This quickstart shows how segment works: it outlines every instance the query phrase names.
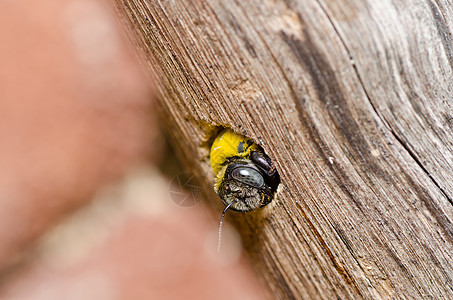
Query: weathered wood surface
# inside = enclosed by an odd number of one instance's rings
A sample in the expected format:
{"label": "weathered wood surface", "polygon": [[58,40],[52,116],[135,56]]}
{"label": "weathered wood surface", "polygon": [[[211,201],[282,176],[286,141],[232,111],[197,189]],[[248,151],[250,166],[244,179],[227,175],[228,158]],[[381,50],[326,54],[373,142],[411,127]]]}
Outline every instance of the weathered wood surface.
{"label": "weathered wood surface", "polygon": [[262,280],[268,285],[276,299],[318,299],[453,298],[453,163],[453,6],[451,1],[436,0],[418,1],[327,0],[273,1],[203,1],[115,0],[115,7],[131,26],[135,40],[150,65],[154,66],[161,99],[160,108],[181,157],[204,184],[213,204],[218,200],[212,192],[213,173],[209,165],[206,139],[211,125],[227,125],[240,132],[245,132],[261,144],[278,167],[282,180],[276,201],[255,213],[229,215],[243,234],[244,242]]}

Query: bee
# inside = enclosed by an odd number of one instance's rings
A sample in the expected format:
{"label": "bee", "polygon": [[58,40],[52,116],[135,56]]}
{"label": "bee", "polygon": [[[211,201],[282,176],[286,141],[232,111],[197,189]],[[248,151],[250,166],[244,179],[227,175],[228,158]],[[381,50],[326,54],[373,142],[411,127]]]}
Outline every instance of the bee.
{"label": "bee", "polygon": [[263,149],[248,137],[238,134],[227,128],[222,131],[216,138],[211,146],[210,155],[210,163],[216,175],[214,189],[226,206],[225,213],[227,209],[242,212],[248,212],[264,206],[270,203],[273,198],[280,180],[278,173],[270,158],[265,154]]}
{"label": "bee", "polygon": [[252,140],[242,135],[238,134],[227,128],[222,131],[216,138],[211,146],[210,155],[210,163],[216,175],[214,189],[221,199],[224,205],[226,206],[222,213],[219,225],[217,251],[220,252],[221,232],[224,217],[228,209],[241,212],[249,212],[269,204],[273,199],[275,193],[280,182],[280,178],[278,173],[270,158],[265,154],[263,149]]}

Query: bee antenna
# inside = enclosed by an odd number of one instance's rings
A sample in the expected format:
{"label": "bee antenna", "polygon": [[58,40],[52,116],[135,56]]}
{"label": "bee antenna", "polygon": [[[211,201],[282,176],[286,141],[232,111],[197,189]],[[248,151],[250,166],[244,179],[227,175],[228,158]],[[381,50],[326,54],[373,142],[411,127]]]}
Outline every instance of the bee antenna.
{"label": "bee antenna", "polygon": [[223,223],[223,220],[227,211],[237,200],[234,200],[228,204],[223,211],[219,224],[218,235],[217,252],[220,252],[221,244],[221,231]]}

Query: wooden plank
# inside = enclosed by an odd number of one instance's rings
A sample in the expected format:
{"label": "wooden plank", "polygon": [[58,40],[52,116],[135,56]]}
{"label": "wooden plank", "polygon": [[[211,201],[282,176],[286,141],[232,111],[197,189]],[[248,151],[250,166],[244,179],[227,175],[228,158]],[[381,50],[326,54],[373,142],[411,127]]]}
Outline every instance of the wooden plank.
{"label": "wooden plank", "polygon": [[181,158],[203,183],[209,198],[220,209],[220,202],[212,190],[214,174],[209,165],[209,142],[216,127],[222,125],[247,135],[261,144],[278,168],[282,180],[276,199],[264,209],[245,214],[233,213],[229,216],[241,231],[244,243],[261,279],[270,288],[276,299],[325,299],[452,298],[453,257],[452,194],[453,189],[452,48],[453,10],[450,2],[394,1],[249,1],[115,0],[115,7],[131,27],[135,41],[159,84],[160,109]]}

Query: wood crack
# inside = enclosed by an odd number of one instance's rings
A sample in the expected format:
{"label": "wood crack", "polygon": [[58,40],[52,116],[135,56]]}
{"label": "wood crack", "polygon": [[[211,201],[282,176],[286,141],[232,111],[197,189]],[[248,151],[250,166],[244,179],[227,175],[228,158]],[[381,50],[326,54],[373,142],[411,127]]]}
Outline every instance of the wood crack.
{"label": "wood crack", "polygon": [[[436,180],[423,165],[420,160],[417,156],[395,131],[393,130],[391,125],[383,118],[374,104],[363,82],[363,80],[358,70],[357,66],[353,60],[354,58],[340,33],[339,32],[332,19],[323,6],[318,0],[317,2],[319,6],[329,21],[332,27],[337,35],[349,57],[354,71],[365,95],[376,116],[384,125],[398,142],[414,161],[428,177],[431,181],[439,190],[442,194],[448,201],[453,206],[453,200],[440,185]],[[449,59],[451,64],[451,50],[450,52],[445,49],[447,54],[450,53]],[[429,1],[431,9],[433,9],[433,4]],[[434,15],[434,9],[433,12]]]}

